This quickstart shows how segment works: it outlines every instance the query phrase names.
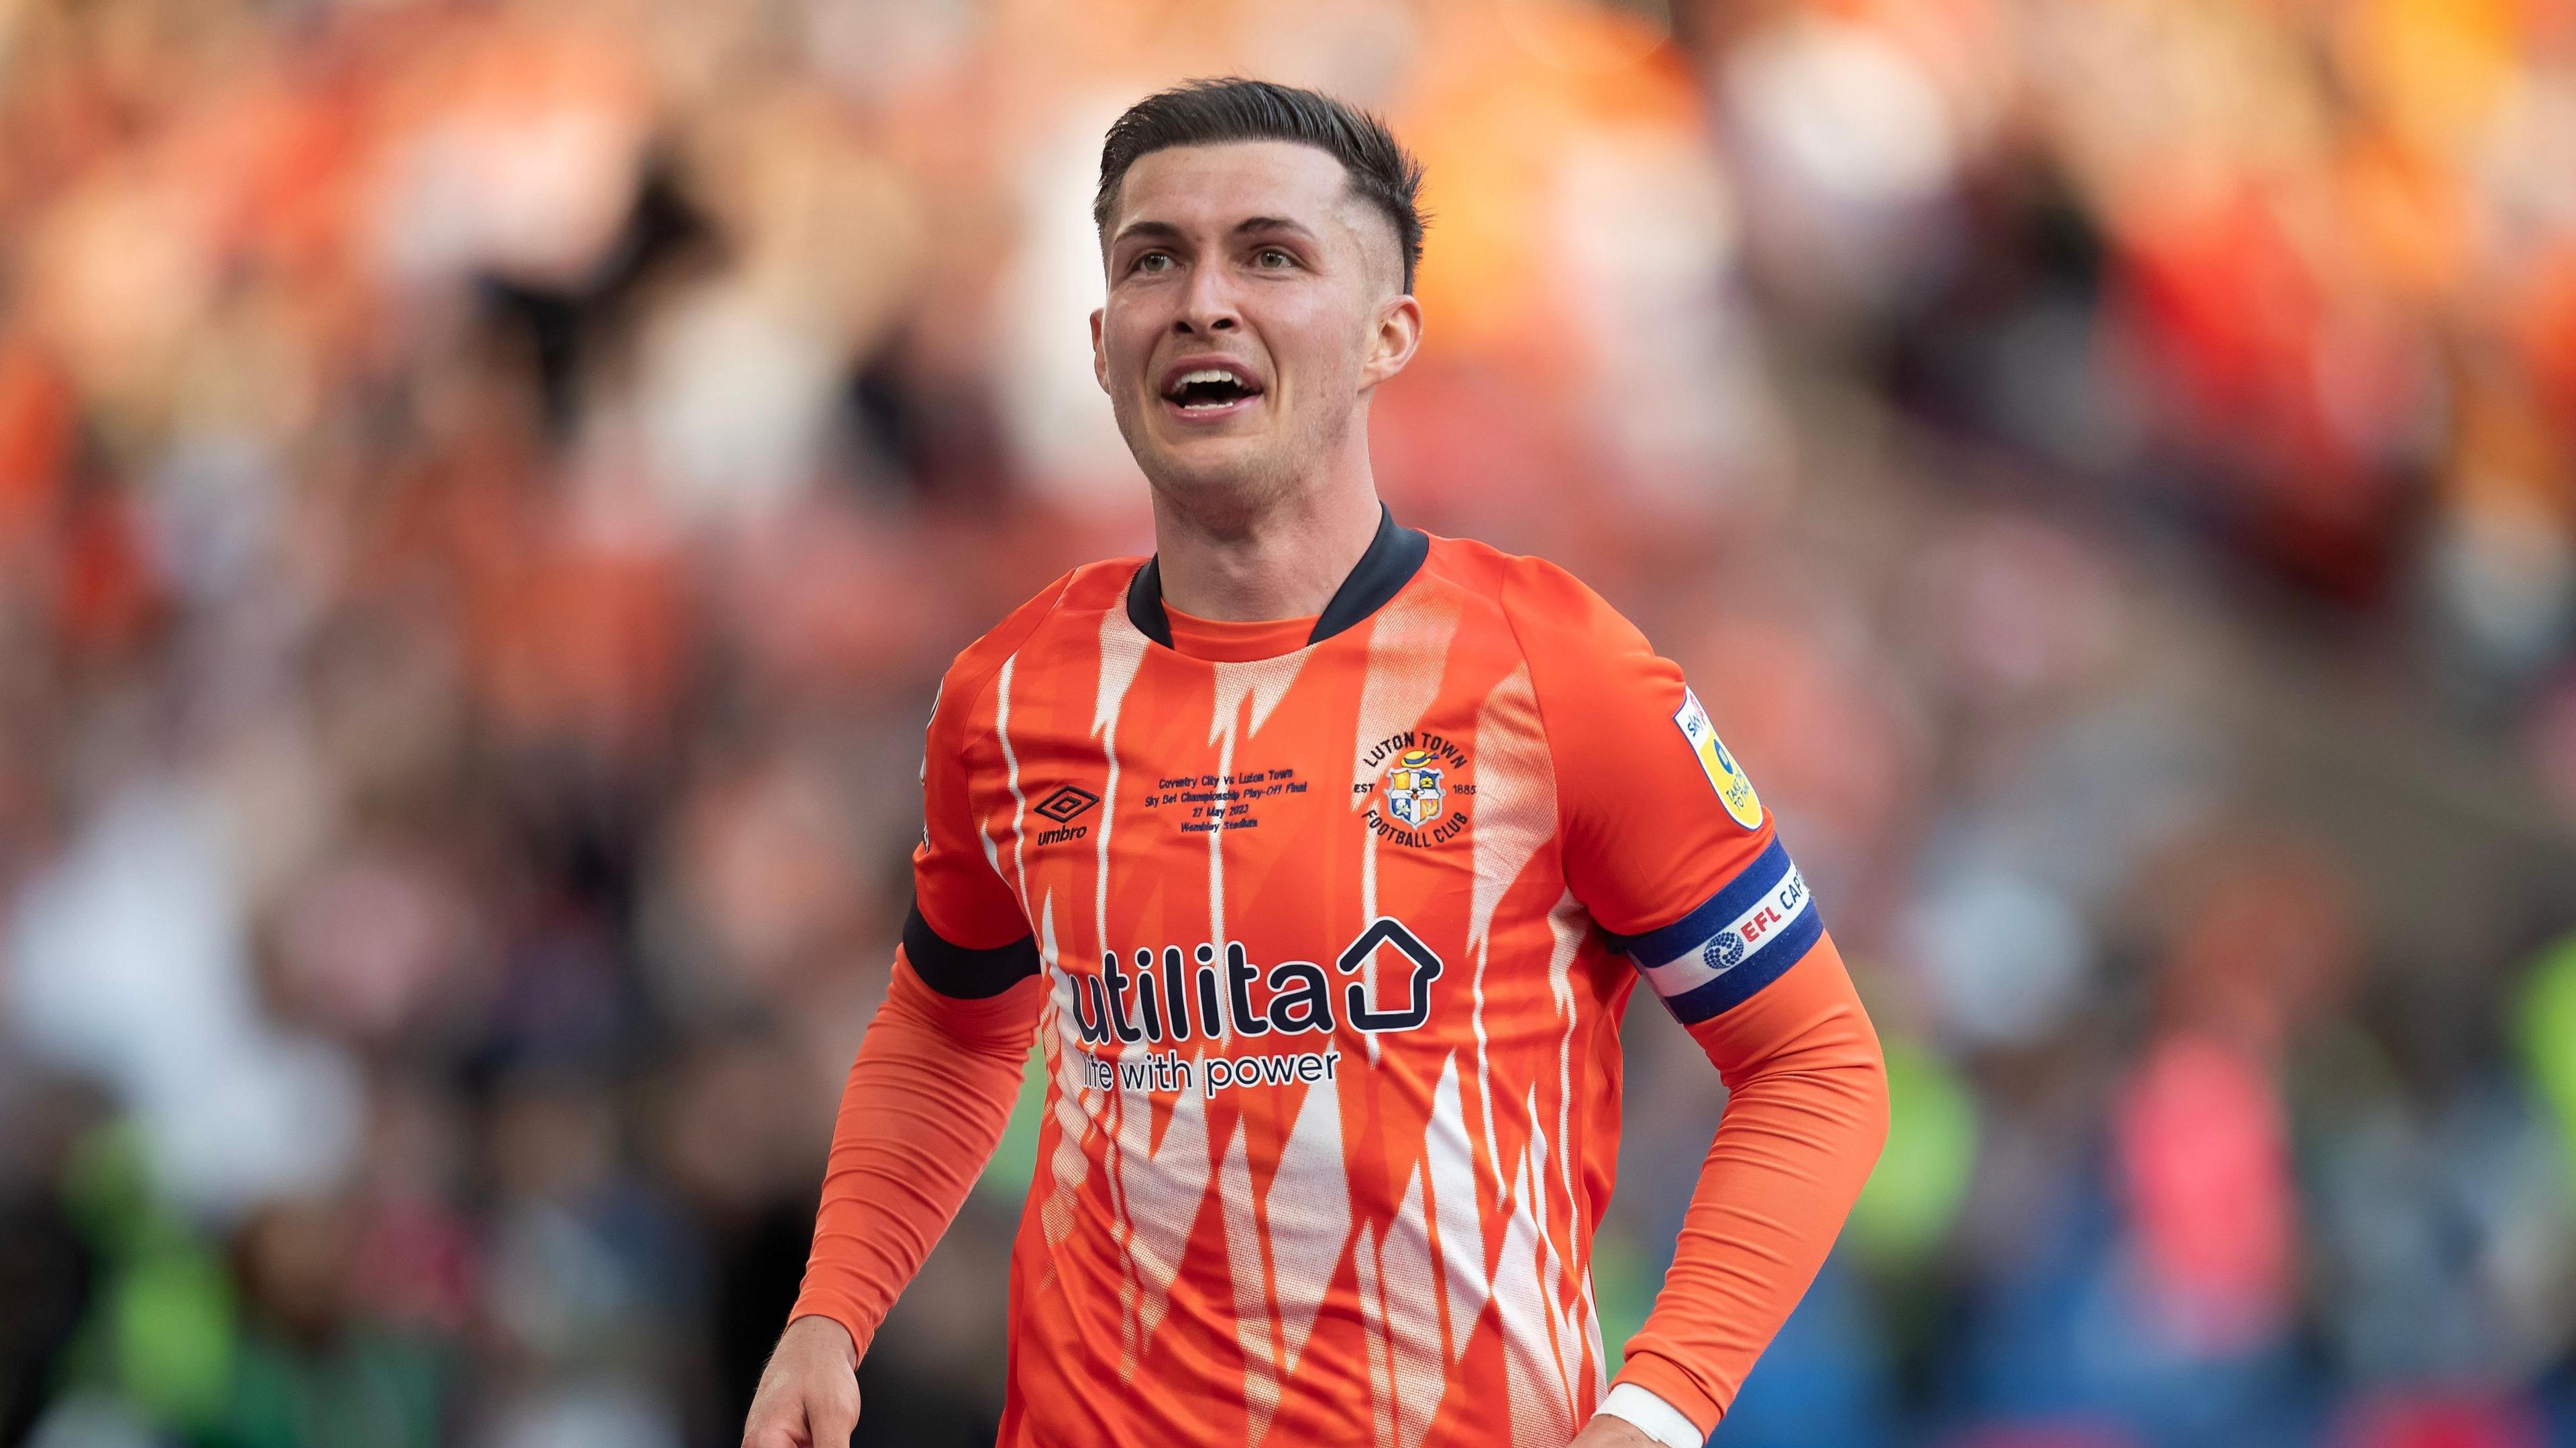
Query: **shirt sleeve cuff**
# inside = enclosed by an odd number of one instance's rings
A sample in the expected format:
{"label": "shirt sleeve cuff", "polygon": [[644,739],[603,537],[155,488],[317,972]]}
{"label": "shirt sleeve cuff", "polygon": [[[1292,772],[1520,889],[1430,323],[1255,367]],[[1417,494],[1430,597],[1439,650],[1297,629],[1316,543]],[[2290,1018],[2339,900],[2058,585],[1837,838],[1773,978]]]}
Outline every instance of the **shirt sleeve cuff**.
{"label": "shirt sleeve cuff", "polygon": [[1613,1385],[1597,1412],[1626,1420],[1666,1448],[1703,1448],[1706,1438],[1686,1415],[1651,1391],[1632,1382],[1621,1382]]}
{"label": "shirt sleeve cuff", "polygon": [[821,1316],[836,1321],[850,1337],[855,1361],[865,1358],[873,1333],[873,1325],[848,1295],[825,1287],[809,1285],[803,1289],[788,1314],[788,1323],[807,1316]]}
{"label": "shirt sleeve cuff", "polygon": [[1680,1366],[1649,1347],[1641,1347],[1632,1341],[1629,1351],[1611,1386],[1614,1393],[1622,1385],[1632,1385],[1676,1410],[1700,1432],[1702,1442],[1714,1430],[1724,1415],[1726,1403],[1716,1398]]}

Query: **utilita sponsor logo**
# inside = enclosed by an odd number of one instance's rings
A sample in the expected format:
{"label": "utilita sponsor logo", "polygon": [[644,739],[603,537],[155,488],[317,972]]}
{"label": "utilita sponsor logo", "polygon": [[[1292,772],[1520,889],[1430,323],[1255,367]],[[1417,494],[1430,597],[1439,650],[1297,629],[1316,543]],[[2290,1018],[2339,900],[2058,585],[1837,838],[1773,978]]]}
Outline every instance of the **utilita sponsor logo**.
{"label": "utilita sponsor logo", "polygon": [[1365,1033],[1416,1030],[1429,1018],[1432,985],[1442,971],[1442,960],[1399,921],[1381,916],[1336,957],[1332,967],[1343,976],[1354,976],[1371,957],[1389,949],[1395,954],[1380,969],[1379,1005],[1373,1006],[1361,979],[1346,980],[1337,996],[1323,966],[1307,960],[1285,960],[1265,968],[1253,963],[1239,941],[1226,943],[1221,964],[1216,946],[1205,942],[1188,951],[1177,945],[1135,949],[1131,967],[1115,952],[1103,953],[1101,973],[1073,977],[1073,1016],[1083,1045],[1182,1042],[1194,1036],[1243,1038],[1313,1032],[1329,1034],[1344,1026]]}
{"label": "utilita sponsor logo", "polygon": [[1040,846],[1079,840],[1086,836],[1088,827],[1071,823],[1099,804],[1099,797],[1078,787],[1067,785],[1059,788],[1031,808],[1035,813],[1056,822],[1056,827],[1044,830],[1036,836],[1034,843]]}

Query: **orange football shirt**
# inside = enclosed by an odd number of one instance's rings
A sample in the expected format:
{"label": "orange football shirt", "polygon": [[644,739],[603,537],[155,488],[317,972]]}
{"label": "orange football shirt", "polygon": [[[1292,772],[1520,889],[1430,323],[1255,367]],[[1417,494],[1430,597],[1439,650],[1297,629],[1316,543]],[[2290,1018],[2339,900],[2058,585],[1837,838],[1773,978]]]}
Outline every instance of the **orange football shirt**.
{"label": "orange football shirt", "polygon": [[[1300,647],[1234,662],[1176,652],[1152,561],[1127,559],[1075,569],[962,654],[943,683],[925,752],[925,826],[903,959],[939,998],[987,1002],[1033,980],[1047,1087],[1037,1169],[1013,1251],[1004,1444],[1565,1444],[1608,1386],[1589,1272],[1592,1235],[1611,1191],[1619,1122],[1621,1009],[1641,976],[1686,1026],[1713,1021],[1824,947],[1820,916],[1763,807],[1675,666],[1585,585],[1548,563],[1399,527],[1390,519]],[[838,1314],[863,1347],[875,1322],[852,1322],[821,1231],[799,1310]],[[1254,632],[1185,619],[1192,641]]]}

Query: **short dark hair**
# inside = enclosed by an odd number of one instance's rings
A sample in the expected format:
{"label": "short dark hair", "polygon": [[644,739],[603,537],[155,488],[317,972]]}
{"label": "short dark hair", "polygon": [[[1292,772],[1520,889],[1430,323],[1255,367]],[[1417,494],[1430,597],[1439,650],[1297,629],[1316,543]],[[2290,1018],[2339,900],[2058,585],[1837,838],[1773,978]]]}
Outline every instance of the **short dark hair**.
{"label": "short dark hair", "polygon": [[1422,250],[1426,216],[1416,202],[1424,169],[1377,117],[1320,92],[1239,77],[1194,79],[1146,98],[1126,110],[1107,131],[1094,210],[1095,228],[1106,234],[1126,172],[1141,156],[1170,147],[1278,139],[1316,146],[1340,160],[1359,196],[1386,217],[1395,231],[1402,260],[1402,290],[1410,294]]}

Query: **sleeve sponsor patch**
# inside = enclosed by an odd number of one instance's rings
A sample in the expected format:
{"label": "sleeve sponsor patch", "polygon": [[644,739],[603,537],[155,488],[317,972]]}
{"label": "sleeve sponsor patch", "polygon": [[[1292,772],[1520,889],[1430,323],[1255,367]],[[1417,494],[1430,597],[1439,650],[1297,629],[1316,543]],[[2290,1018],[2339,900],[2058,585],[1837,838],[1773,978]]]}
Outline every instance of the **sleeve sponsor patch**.
{"label": "sleeve sponsor patch", "polygon": [[1761,822],[1761,804],[1747,776],[1723,744],[1701,702],[1686,685],[1684,703],[1673,719],[1697,756],[1705,774],[1731,818],[1748,831],[1758,829]]}
{"label": "sleeve sponsor patch", "polygon": [[1802,876],[1776,839],[1744,871],[1702,905],[1671,926],[1640,936],[1615,938],[1673,1014],[1685,1026],[1713,1017],[1746,999],[1802,958],[1822,934],[1822,923]]}

